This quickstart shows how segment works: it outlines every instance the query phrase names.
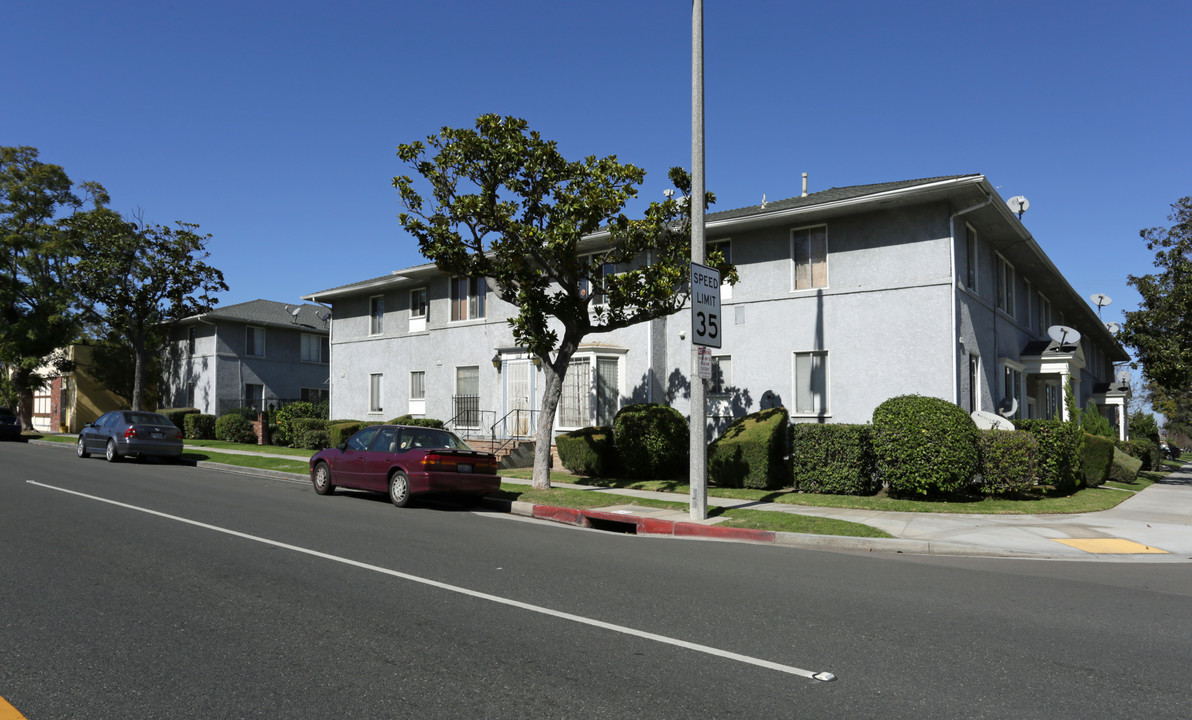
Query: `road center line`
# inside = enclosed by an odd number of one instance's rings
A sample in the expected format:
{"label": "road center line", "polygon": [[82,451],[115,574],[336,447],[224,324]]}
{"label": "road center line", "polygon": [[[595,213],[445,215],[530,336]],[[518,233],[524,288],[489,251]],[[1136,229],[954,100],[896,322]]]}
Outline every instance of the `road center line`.
{"label": "road center line", "polygon": [[28,484],[163,518],[271,546],[367,570],[475,598],[628,635],[789,674],[822,681],[834,680],[836,676],[826,672],[816,672],[802,669],[682,640],[609,623],[489,594],[309,549],[173,515],[88,494],[27,480]]}

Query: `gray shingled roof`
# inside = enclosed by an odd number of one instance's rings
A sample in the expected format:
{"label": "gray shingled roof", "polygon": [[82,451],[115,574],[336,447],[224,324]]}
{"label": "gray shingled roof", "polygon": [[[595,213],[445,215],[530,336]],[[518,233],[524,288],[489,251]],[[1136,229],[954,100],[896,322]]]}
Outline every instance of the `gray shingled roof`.
{"label": "gray shingled roof", "polygon": [[[255,324],[297,328],[309,332],[328,333],[328,324],[320,318],[330,312],[322,306],[310,304],[293,305],[267,300],[259,299],[218,308],[201,315],[183,319],[183,322],[200,318],[212,320],[227,320]],[[296,317],[292,314],[295,308],[299,309]]]}

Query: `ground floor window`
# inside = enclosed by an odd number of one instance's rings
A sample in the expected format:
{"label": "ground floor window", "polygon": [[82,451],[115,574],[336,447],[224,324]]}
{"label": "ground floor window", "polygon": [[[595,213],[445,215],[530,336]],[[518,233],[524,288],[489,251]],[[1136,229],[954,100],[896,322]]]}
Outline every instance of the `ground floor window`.
{"label": "ground floor window", "polygon": [[252,384],[250,383],[245,385],[245,405],[252,408],[258,412],[264,411],[264,386],[260,384]]}
{"label": "ground floor window", "polygon": [[969,354],[968,373],[968,404],[970,412],[974,412],[980,409],[980,379],[981,375],[980,366],[980,356],[976,354]]}
{"label": "ground floor window", "polygon": [[1025,417],[1025,409],[1023,399],[1023,375],[1022,368],[1013,364],[1006,362],[1003,366],[1002,400],[999,404],[998,411],[1002,412],[1011,406],[1015,410],[1006,417],[1018,418]]}
{"label": "ground floor window", "polygon": [[560,427],[573,428],[601,425],[611,426],[616,413],[620,406],[620,360],[616,357],[602,357],[589,355],[571,359],[564,381],[556,420]]}
{"label": "ground floor window", "polygon": [[480,426],[480,399],[479,366],[456,367],[456,392],[453,398],[455,426],[460,427],[476,428]]}
{"label": "ground floor window", "polygon": [[826,351],[815,351],[813,352],[795,352],[794,357],[794,399],[795,415],[824,415],[829,412],[828,393],[828,355]]}
{"label": "ground floor window", "polygon": [[370,374],[369,409],[370,412],[383,412],[382,399],[383,374]]}

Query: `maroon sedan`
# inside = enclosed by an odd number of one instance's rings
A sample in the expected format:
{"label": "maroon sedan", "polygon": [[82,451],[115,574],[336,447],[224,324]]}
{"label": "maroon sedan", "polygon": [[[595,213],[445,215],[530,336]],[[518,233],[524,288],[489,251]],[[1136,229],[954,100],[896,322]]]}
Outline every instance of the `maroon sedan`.
{"label": "maroon sedan", "polygon": [[427,493],[461,495],[478,498],[499,488],[500,480],[496,473],[495,455],[473,450],[450,431],[426,427],[382,425],[364,428],[338,447],[322,450],[310,459],[311,479],[317,494],[330,494],[337,487],[386,492],[395,507],[405,507],[413,495]]}

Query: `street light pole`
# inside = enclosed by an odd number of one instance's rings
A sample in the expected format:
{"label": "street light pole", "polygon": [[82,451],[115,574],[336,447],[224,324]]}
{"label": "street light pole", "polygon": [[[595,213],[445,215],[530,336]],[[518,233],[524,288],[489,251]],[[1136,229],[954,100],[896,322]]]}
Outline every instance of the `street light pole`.
{"label": "street light pole", "polygon": [[[705,260],[705,200],[704,121],[703,34],[703,0],[693,0],[692,29],[692,185],[689,207],[691,214],[691,262],[702,265]],[[690,460],[689,475],[690,497],[690,519],[703,521],[707,516],[707,449],[705,440],[706,390],[704,380],[700,378],[698,348],[692,343],[690,367],[691,396],[689,429],[690,435]],[[694,294],[691,307],[694,313]]]}

